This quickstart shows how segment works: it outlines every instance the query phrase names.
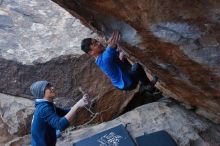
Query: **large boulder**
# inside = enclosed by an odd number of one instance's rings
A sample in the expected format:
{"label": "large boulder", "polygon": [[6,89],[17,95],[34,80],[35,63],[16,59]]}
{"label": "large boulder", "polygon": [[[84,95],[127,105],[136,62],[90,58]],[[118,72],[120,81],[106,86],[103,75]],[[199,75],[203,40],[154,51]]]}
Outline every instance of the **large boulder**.
{"label": "large boulder", "polygon": [[[97,35],[83,25],[75,18],[56,4],[49,0],[31,0],[33,1],[25,0],[20,1],[16,0],[3,0],[0,5],[0,71],[1,69],[0,76],[0,93],[4,93],[24,97],[31,99],[33,98],[30,93],[29,88],[32,83],[38,80],[47,80],[53,83],[56,88],[57,94],[60,98],[56,100],[57,105],[69,107],[82,97],[82,93],[81,89],[85,92],[89,93],[94,98],[93,110],[98,112],[105,111],[104,113],[98,115],[94,122],[109,120],[120,114],[124,109],[133,96],[133,92],[129,93],[122,92],[114,88],[107,77],[97,68],[94,62],[94,59],[85,55],[81,56],[80,45],[81,40],[86,37],[97,37]],[[89,117],[90,117],[88,112],[84,112],[79,119],[85,119],[78,122],[88,121]],[[65,55],[67,54],[75,54],[73,55]]]}
{"label": "large boulder", "polygon": [[17,137],[6,143],[5,142],[5,146],[31,146],[31,135],[29,134],[30,135],[26,135],[21,137]]}
{"label": "large boulder", "polygon": [[34,110],[33,102],[31,100],[18,97],[11,96],[3,94],[0,93],[0,140],[0,145],[2,145],[7,142],[10,141],[15,138],[24,136],[25,135],[30,133],[30,130],[32,117]]}
{"label": "large boulder", "polygon": [[[123,92],[113,87],[110,81],[95,64],[95,60],[87,55],[83,55],[79,57],[72,55],[68,55],[55,58],[47,62],[34,65],[25,65],[18,63],[14,61],[10,61],[0,58],[0,81],[1,85],[0,88],[0,92],[24,97],[31,99],[33,99],[30,92],[30,87],[32,83],[38,80],[48,80],[55,86],[57,95],[59,97],[56,101],[57,105],[69,107],[74,105],[74,103],[82,97],[82,92],[87,92],[93,99],[92,111],[99,113],[93,122],[100,122],[104,121],[109,120],[116,117],[121,114],[127,105],[133,97],[135,90],[130,92]],[[90,113],[86,111],[79,115],[79,124],[90,120]]]}
{"label": "large boulder", "polygon": [[[71,146],[73,143],[96,134],[104,130],[106,130],[119,124],[124,124],[132,137],[134,138],[141,135],[145,133],[152,133],[160,130],[164,130],[168,132],[173,138],[177,142],[178,146],[220,146],[220,139],[219,141],[220,134],[220,126],[211,122],[208,120],[201,117],[196,114],[192,110],[188,110],[177,102],[170,99],[162,98],[160,101],[144,105],[122,115],[115,119],[111,121],[102,123],[97,125],[86,125],[77,130],[75,130],[71,127],[67,129],[62,133],[62,137],[57,141],[57,146]],[[23,136],[13,138],[4,145],[11,146],[30,145],[30,135],[28,134]]]}
{"label": "large boulder", "polygon": [[52,0],[81,20],[84,24],[105,37],[109,37],[110,33],[114,30],[119,30],[122,35],[122,40],[120,44],[129,55],[135,59],[142,63],[149,72],[158,74],[160,80],[158,86],[164,93],[180,101],[195,107],[196,112],[217,123],[220,123],[220,69],[219,65],[220,59],[220,21],[219,17],[220,11],[220,1],[213,0],[199,1],[183,1],[171,0],[163,1],[159,0],[133,1],[122,0],[118,1],[107,0],[103,1],[97,0]]}
{"label": "large boulder", "polygon": [[85,37],[94,37],[97,35],[81,24],[79,20],[73,17],[67,12],[57,5],[49,0],[31,0],[33,1],[25,0],[0,0],[0,40],[0,57],[3,58],[20,62],[24,64],[32,64],[33,61],[38,62],[46,62],[52,58],[57,57],[61,55],[73,54],[77,54],[81,55],[83,53],[80,49],[80,44],[81,40]]}
{"label": "large boulder", "polygon": [[57,145],[60,146],[71,146],[73,143],[96,134],[104,130],[106,130],[119,124],[124,124],[129,132],[133,138],[144,134],[145,133],[152,133],[160,130],[164,130],[168,132],[173,138],[177,142],[178,146],[219,146],[220,144],[219,135],[220,137],[220,126],[213,123],[197,115],[192,111],[187,110],[176,102],[168,99],[164,100],[164,99],[160,101],[144,105],[133,110],[111,121],[94,126],[89,127],[80,129],[75,131],[70,130],[63,133],[63,140],[60,140]]}
{"label": "large boulder", "polygon": [[[62,133],[62,137],[58,139],[57,146],[71,146],[73,143],[96,134],[104,130],[106,130],[119,124],[124,124],[132,137],[136,137],[144,134],[145,133],[152,133],[160,130],[164,130],[168,132],[176,142],[177,142],[178,146],[219,146],[220,144],[219,135],[220,137],[220,126],[211,122],[210,121],[199,116],[192,111],[187,109],[176,101],[166,98],[162,98],[160,101],[144,105],[122,115],[112,121],[106,122],[96,125],[91,126],[87,125],[83,128],[75,130],[71,127],[66,130]],[[31,138],[30,137],[30,129],[27,133],[25,128],[23,127],[24,122],[18,124],[18,121],[26,121],[27,127],[30,125],[30,121],[24,115],[24,111],[23,107],[26,106],[25,111],[33,107],[27,99],[17,98],[0,94],[5,99],[0,101],[3,103],[10,103],[10,105],[14,105],[22,101],[23,105],[19,104],[21,110],[23,109],[21,113],[19,113],[19,120],[13,121],[18,115],[10,114],[15,118],[9,117],[7,120],[8,123],[3,124],[8,125],[8,130],[5,126],[3,130],[0,126],[1,145],[3,141],[6,146],[11,146],[30,145]],[[12,124],[17,125],[20,125],[20,128],[16,128],[12,127]],[[7,135],[4,133],[4,131],[7,131]],[[14,113],[18,113],[16,109]],[[4,138],[7,136],[7,140]],[[6,102],[5,97],[8,101]],[[13,134],[8,134],[10,133],[15,133]],[[16,133],[21,133],[19,134],[14,134]]]}

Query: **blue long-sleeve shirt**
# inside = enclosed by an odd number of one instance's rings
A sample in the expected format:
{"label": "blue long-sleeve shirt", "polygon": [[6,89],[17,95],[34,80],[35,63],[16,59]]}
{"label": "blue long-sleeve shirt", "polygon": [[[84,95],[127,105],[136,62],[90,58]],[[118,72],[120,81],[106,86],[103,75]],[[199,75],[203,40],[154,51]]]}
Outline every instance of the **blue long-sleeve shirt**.
{"label": "blue long-sleeve shirt", "polygon": [[55,146],[56,144],[56,130],[63,130],[69,126],[69,124],[68,120],[63,116],[67,114],[69,110],[65,110],[57,107],[51,102],[47,101],[43,99],[37,99],[35,103],[35,110],[32,122],[31,131],[31,138],[32,136],[31,142],[32,146]]}
{"label": "blue long-sleeve shirt", "polygon": [[107,47],[103,53],[97,57],[96,62],[96,63],[107,76],[111,81],[114,86],[120,89],[124,89],[127,88],[132,85],[133,81],[130,76],[129,73],[124,64],[119,58],[119,54],[116,50],[116,48],[112,48],[109,46],[107,46]]}

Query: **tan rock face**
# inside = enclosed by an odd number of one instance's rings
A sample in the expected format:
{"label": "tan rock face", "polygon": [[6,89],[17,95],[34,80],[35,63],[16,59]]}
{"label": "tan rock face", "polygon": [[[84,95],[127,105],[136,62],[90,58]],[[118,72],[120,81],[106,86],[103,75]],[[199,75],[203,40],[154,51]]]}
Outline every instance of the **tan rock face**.
{"label": "tan rock face", "polygon": [[30,131],[31,121],[34,109],[32,101],[27,99],[16,97],[11,96],[3,94],[0,94],[0,140],[0,145],[2,145],[7,142],[17,137],[26,135],[26,134],[30,133]]}
{"label": "tan rock face", "polygon": [[124,48],[126,52],[141,63],[148,69],[150,73],[157,73],[160,79],[158,86],[165,94],[185,103],[192,105],[198,113],[208,118],[217,123],[220,123],[220,70],[219,66],[220,60],[220,49],[219,45],[220,41],[220,2],[215,0],[197,1],[182,1],[172,0],[162,1],[158,0],[132,1],[119,0],[121,1],[99,0],[95,0],[91,1],[87,0],[52,0],[65,8],[73,15],[81,19],[84,24],[92,29],[108,38],[113,30],[120,30],[122,36],[122,40],[121,44]]}
{"label": "tan rock face", "polygon": [[82,39],[86,36],[96,36],[87,28],[80,23],[80,21],[73,17],[66,11],[60,7],[56,4],[49,0],[31,0],[33,1],[25,0],[0,0],[0,41],[1,39],[0,48],[0,57],[10,60],[14,60],[21,63],[30,65],[34,62],[45,62],[50,60],[61,55],[76,54],[84,54],[80,49],[80,43]]}
{"label": "tan rock face", "polygon": [[125,114],[111,121],[103,123],[98,125],[80,129],[75,131],[70,131],[63,133],[64,139],[59,141],[57,144],[59,146],[70,146],[75,142],[91,136],[96,134],[102,131],[110,128],[121,123],[127,125],[127,129],[132,137],[134,138],[141,135],[145,133],[152,133],[160,130],[164,130],[168,132],[173,138],[177,142],[178,146],[218,146],[220,143],[219,137],[220,133],[220,129],[219,125],[214,124],[211,122],[197,115],[191,111],[187,110],[180,106],[175,102],[166,99],[161,101],[148,104],[142,106],[137,108],[132,111]]}

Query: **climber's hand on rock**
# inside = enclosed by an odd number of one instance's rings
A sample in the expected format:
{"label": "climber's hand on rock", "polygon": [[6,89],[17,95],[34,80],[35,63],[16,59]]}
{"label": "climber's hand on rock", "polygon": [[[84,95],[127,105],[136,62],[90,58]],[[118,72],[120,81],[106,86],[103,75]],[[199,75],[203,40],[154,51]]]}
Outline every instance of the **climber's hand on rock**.
{"label": "climber's hand on rock", "polygon": [[126,54],[122,51],[120,51],[119,54],[119,58],[121,61],[125,61],[123,60],[126,59]]}
{"label": "climber's hand on rock", "polygon": [[116,31],[112,33],[112,35],[107,42],[109,46],[110,45],[112,48],[116,48],[117,46],[117,44],[120,38],[120,35],[118,31]]}

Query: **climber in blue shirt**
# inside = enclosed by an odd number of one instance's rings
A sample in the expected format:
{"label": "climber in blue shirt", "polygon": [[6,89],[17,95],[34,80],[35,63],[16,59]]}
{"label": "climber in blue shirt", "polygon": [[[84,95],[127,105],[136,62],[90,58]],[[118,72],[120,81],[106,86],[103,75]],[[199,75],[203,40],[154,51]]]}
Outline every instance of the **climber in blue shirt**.
{"label": "climber in blue shirt", "polygon": [[96,58],[96,63],[107,76],[115,87],[121,90],[132,90],[136,88],[139,82],[140,81],[143,86],[150,92],[154,92],[155,91],[155,87],[154,87],[158,79],[158,77],[153,75],[153,79],[154,80],[150,81],[141,65],[137,63],[134,64],[129,68],[127,64],[123,61],[123,57],[122,52],[117,51],[117,44],[120,37],[119,33],[115,31],[107,42],[108,46],[104,49],[104,47],[100,42],[95,39],[91,38],[87,38],[81,41],[81,50],[82,50],[86,53]]}
{"label": "climber in blue shirt", "polygon": [[77,109],[81,108],[87,105],[88,103],[88,95],[84,95],[83,98],[78,101],[72,108],[67,110],[56,107],[53,103],[53,99],[55,98],[55,91],[53,86],[47,81],[38,81],[34,83],[33,83],[30,88],[32,95],[36,98],[35,107],[36,108],[33,116],[31,128],[31,145],[34,146],[55,146],[56,144],[56,131],[62,131],[66,128],[72,123],[74,118],[76,115]]}

